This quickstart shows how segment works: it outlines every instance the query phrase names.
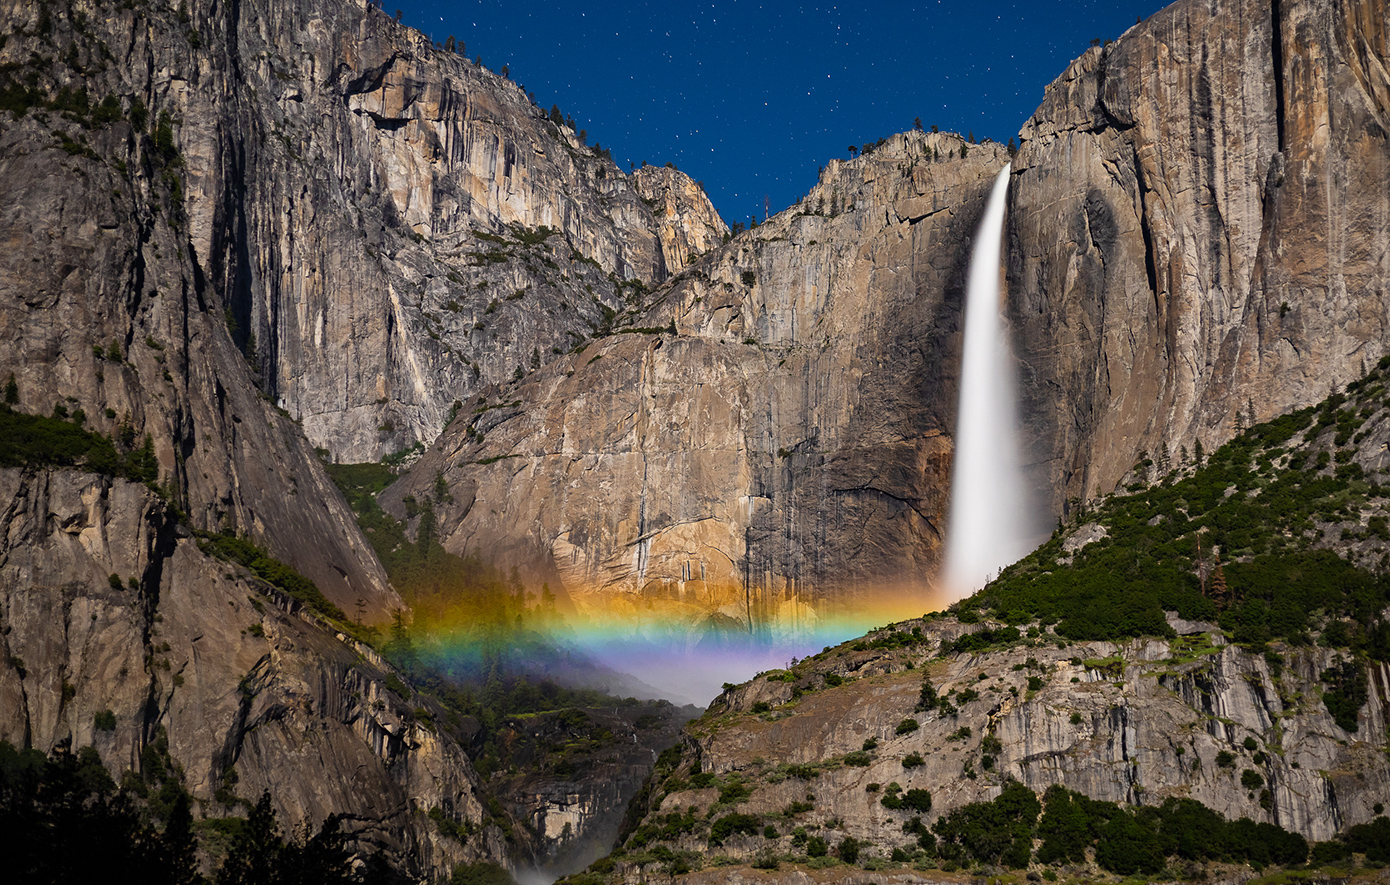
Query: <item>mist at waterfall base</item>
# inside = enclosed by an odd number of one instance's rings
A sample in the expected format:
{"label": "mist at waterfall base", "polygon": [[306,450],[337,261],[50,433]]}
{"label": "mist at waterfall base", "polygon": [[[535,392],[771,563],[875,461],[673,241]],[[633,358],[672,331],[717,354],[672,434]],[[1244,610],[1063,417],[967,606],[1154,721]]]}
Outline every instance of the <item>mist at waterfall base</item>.
{"label": "mist at waterfall base", "polygon": [[[575,647],[615,673],[629,674],[660,693],[634,696],[662,697],[675,702],[707,706],[722,693],[724,683],[741,684],[761,672],[786,668],[792,663],[869,632],[873,628],[943,608],[950,600],[934,598],[917,589],[896,594],[885,594],[832,617],[823,617],[813,626],[781,635],[759,636],[738,633],[677,635],[670,624],[660,632],[647,633],[592,624],[573,628],[569,636]],[[621,686],[615,683],[610,690],[616,692]]]}
{"label": "mist at waterfall base", "polygon": [[479,690],[495,676],[553,682],[566,687],[596,689],[614,697],[663,698],[679,705],[707,706],[723,692],[724,683],[740,684],[762,671],[776,670],[877,628],[940,609],[951,601],[916,583],[911,587],[883,587],[858,594],[853,602],[806,614],[796,624],[768,625],[751,632],[745,622],[725,617],[722,629],[710,629],[708,612],[654,613],[633,617],[631,612],[591,610],[547,614],[536,608],[488,620],[463,598],[448,606],[418,611],[410,630],[412,646],[408,656],[453,682]]}
{"label": "mist at waterfall base", "polygon": [[1001,301],[1001,251],[1011,165],[1005,167],[995,180],[973,245],[964,317],[964,334],[950,510],[941,585],[953,599],[964,598],[984,586],[992,576],[1030,551],[1039,541],[1039,523],[1022,464],[1016,388],[1016,371]]}

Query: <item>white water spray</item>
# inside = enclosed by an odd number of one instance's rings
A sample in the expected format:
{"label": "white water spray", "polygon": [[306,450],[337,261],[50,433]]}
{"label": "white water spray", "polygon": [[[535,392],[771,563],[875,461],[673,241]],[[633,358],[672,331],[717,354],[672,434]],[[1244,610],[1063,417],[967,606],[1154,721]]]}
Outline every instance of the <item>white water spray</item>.
{"label": "white water spray", "polygon": [[982,587],[993,574],[1025,555],[1035,544],[1035,526],[1020,457],[1015,374],[1000,297],[1001,245],[1010,169],[1007,165],[996,179],[973,247],[964,320],[964,338],[950,512],[942,586],[954,598],[961,598]]}

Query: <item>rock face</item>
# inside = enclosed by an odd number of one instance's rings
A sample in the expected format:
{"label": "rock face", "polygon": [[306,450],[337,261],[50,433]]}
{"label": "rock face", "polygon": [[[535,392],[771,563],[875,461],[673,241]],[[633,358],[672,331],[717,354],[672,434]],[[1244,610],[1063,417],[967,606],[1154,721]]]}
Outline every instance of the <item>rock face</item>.
{"label": "rock face", "polygon": [[[235,812],[226,794],[252,799],[270,789],[285,831],[319,824],[330,814],[346,814],[345,831],[417,875],[446,876],[458,862],[509,857],[501,832],[481,798],[477,777],[463,747],[423,725],[415,713],[433,702],[396,693],[400,678],[368,648],[328,631],[294,602],[236,566],[210,558],[175,522],[163,501],[143,486],[67,470],[33,472],[0,470],[0,536],[5,539],[0,562],[0,740],[48,751],[60,744],[95,747],[118,781],[126,769],[141,770],[143,750],[162,736],[203,816]],[[453,820],[480,827],[466,845],[442,833],[425,815],[436,807]],[[101,711],[114,713],[114,730],[96,724]]]}
{"label": "rock face", "polygon": [[[752,793],[737,804],[737,811],[777,818],[793,801],[813,804],[795,817],[797,825],[819,825],[832,845],[847,834],[870,843],[860,858],[886,856],[897,846],[914,842],[899,826],[919,812],[926,824],[969,802],[990,800],[1010,778],[1041,792],[1056,782],[1096,799],[1147,805],[1175,796],[1194,798],[1228,817],[1268,821],[1318,841],[1375,816],[1374,805],[1390,788],[1390,765],[1381,749],[1386,738],[1389,670],[1373,663],[1369,677],[1371,690],[1352,733],[1337,726],[1319,699],[1319,675],[1337,656],[1331,649],[1282,649],[1285,665],[1273,672],[1266,659],[1227,645],[1217,633],[1194,632],[1171,641],[1093,642],[1060,647],[1048,639],[977,654],[957,653],[934,658],[942,643],[978,628],[945,620],[904,622],[812,658],[793,669],[766,674],[725,694],[690,728],[683,760],[666,781],[654,782],[647,820],[694,806],[698,820],[720,798],[719,785],[696,788],[689,772],[713,773],[726,786],[737,777]],[[866,784],[891,784],[932,792],[931,813],[886,808]],[[728,838],[718,852],[738,857],[792,851],[787,832],[774,843],[759,836]],[[958,712],[916,711],[924,676]],[[887,651],[873,644],[919,628],[923,638]],[[695,831],[671,847],[708,853],[707,837]],[[1265,786],[1253,789],[1240,783],[1244,771],[1258,772]],[[923,761],[910,768],[903,760],[915,752]],[[981,749],[989,737],[999,746]]]}
{"label": "rock face", "polygon": [[[36,112],[7,123],[0,132],[0,279],[0,370],[15,379],[18,410],[47,415],[58,403],[69,412],[83,411],[87,427],[135,444],[148,434],[159,464],[159,481],[197,529],[245,533],[311,578],[341,608],[352,611],[360,599],[365,616],[380,621],[400,603],[346,506],[325,475],[300,429],[257,392],[254,372],[235,345],[216,290],[190,247],[189,220],[177,198],[184,172],[173,148],[119,120],[94,127]],[[53,32],[33,40],[47,54],[88,37],[59,17]],[[107,72],[91,76],[91,94],[119,89],[113,63],[101,62]],[[23,32],[29,7],[10,6],[0,16],[6,31]],[[114,45],[132,44],[137,55],[149,46],[145,31]],[[10,40],[2,52],[12,58],[26,41]],[[131,60],[123,69],[147,69]]]}
{"label": "rock face", "polygon": [[[501,739],[510,749],[505,773],[495,774],[491,788],[507,798],[513,818],[527,822],[538,846],[535,866],[541,873],[553,877],[577,871],[610,851],[631,801],[643,786],[659,753],[680,741],[681,727],[702,710],[693,707],[677,708],[666,701],[578,711],[571,709],[555,714],[521,718],[508,722]],[[551,751],[557,746],[573,747],[557,763]]]}
{"label": "rock face", "polygon": [[1042,105],[1021,132],[1009,220],[1009,301],[1026,373],[1025,393],[1042,485],[1060,511],[1068,500],[1108,491],[1137,460],[1166,446],[1174,458],[1199,443],[1210,450],[1246,425],[1319,400],[1333,388],[1359,376],[1390,348],[1390,314],[1385,296],[1390,274],[1390,36],[1384,3],[1230,2],[1177,3],[1130,29],[1115,43],[1089,50],[1049,87]]}
{"label": "rock face", "polygon": [[[246,535],[311,578],[337,606],[378,621],[401,604],[312,448],[360,461],[440,438],[383,501],[404,515],[404,498],[448,486],[437,516],[447,547],[522,568],[579,607],[645,630],[658,614],[683,637],[797,634],[884,591],[905,598],[927,586],[939,560],[950,471],[961,299],[971,235],[1005,150],[943,134],[899,134],[852,162],[831,161],[806,200],[732,242],[699,186],[671,168],[620,173],[602,151],[534,106],[521,87],[399,25],[366,1],[103,6],[81,0],[0,8],[0,368],[24,413],[72,412],[128,450],[149,437],[161,491],[68,470],[0,470],[0,737],[38,747],[93,743],[119,772],[163,734],[205,811],[271,786],[290,825],[349,811],[360,838],[439,877],[457,861],[545,853],[602,815],[603,789],[517,782],[513,816],[536,825],[509,846],[462,746],[428,728],[429,700],[394,693],[390,668],[243,572],[202,552],[187,528]],[[1315,401],[1388,350],[1390,55],[1383,2],[1183,2],[1074,62],[1027,125],[1015,164],[1007,269],[1035,461],[1054,509],[1111,487],[1144,452],[1215,446],[1240,424]],[[842,652],[832,662],[853,684],[812,694],[792,717],[741,714],[790,690],[765,679],[729,698],[731,719],[700,734],[707,771],[754,770],[754,757],[824,759],[881,738],[870,767],[828,770],[816,789],[857,834],[886,820],[856,778],[890,780],[915,740],[939,742],[924,777],[953,779],[937,810],[989,795],[1003,774],[1135,802],[1186,791],[1220,810],[1270,819],[1317,838],[1369,817],[1365,796],[1385,793],[1386,671],[1374,669],[1359,738],[1341,733],[1313,701],[1326,652],[1292,649],[1282,677],[1237,650],[1152,644],[1031,652],[1044,687],[1030,697],[1013,668],[988,673],[980,698],[961,705],[975,738],[946,741],[959,722],[931,718],[913,738],[893,732],[916,692],[900,656]],[[1249,735],[1262,748],[1269,803],[1234,788],[1215,754]],[[1007,744],[991,773],[955,778],[987,726]],[[482,829],[463,844],[423,817],[433,808]],[[762,785],[752,801],[772,807],[806,791],[795,779]],[[960,687],[979,662],[955,657],[931,672]],[[1070,663],[1122,653],[1119,671]],[[629,758],[606,781],[633,787]],[[110,709],[117,729],[97,730],[94,714]]]}
{"label": "rock face", "polygon": [[851,162],[832,161],[809,196],[797,206],[706,256],[654,295],[654,304],[633,326],[555,361],[524,381],[483,392],[385,500],[402,514],[405,495],[428,496],[437,475],[445,476],[453,501],[438,510],[445,546],[456,552],[483,551],[563,590],[586,611],[643,622],[653,613],[692,630],[727,625],[779,636],[805,629],[837,605],[860,604],[876,591],[921,588],[937,560],[948,482],[956,341],[969,238],[992,180],[1008,158],[999,145],[971,147],[955,136],[910,132]]}
{"label": "rock face", "polygon": [[[849,164],[832,162],[807,200],[702,260],[655,295],[656,305],[632,324],[655,331],[674,323],[675,334],[612,337],[554,363],[530,382],[487,391],[398,494],[420,494],[440,471],[458,491],[444,519],[452,549],[487,550],[563,587],[583,605],[637,613],[654,604],[690,624],[739,623],[747,630],[793,631],[839,605],[847,589],[921,587],[938,566],[953,431],[961,280],[985,182],[1006,158],[997,146],[968,147],[953,137],[908,134]],[[1383,4],[1179,3],[1074,62],[1024,129],[1013,178],[1008,238],[1008,304],[1023,369],[1028,437],[1042,499],[1056,512],[1112,487],[1143,455],[1216,447],[1241,425],[1317,401],[1386,352],[1390,332],[1385,296],[1390,248],[1390,88]]]}
{"label": "rock face", "polygon": [[570,347],[602,323],[605,309],[621,310],[727,230],[702,191],[680,173],[665,174],[660,223],[629,178],[567,126],[550,121],[517,84],[431,42],[366,2],[317,1],[308,3],[213,5],[193,10],[192,21],[209,50],[196,56],[199,76],[158,42],[125,65],[140,70],[170,66],[172,81],[131,84],[157,108],[167,106],[184,121],[176,136],[188,163],[190,245],[226,294],[243,337],[253,333],[265,391],[297,420],[310,440],[345,461],[371,460],[437,436],[454,402]]}

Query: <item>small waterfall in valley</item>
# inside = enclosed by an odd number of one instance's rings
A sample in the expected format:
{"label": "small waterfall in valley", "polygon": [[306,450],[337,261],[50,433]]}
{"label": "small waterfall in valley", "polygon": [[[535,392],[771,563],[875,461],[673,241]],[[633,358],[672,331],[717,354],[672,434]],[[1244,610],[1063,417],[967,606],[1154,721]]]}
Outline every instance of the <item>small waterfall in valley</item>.
{"label": "small waterfall in valley", "polygon": [[973,246],[964,314],[964,336],[950,510],[941,585],[951,599],[963,598],[983,586],[996,572],[1026,554],[1036,543],[1035,526],[1021,458],[1015,372],[1000,295],[1001,251],[1010,169],[1007,165],[996,178]]}

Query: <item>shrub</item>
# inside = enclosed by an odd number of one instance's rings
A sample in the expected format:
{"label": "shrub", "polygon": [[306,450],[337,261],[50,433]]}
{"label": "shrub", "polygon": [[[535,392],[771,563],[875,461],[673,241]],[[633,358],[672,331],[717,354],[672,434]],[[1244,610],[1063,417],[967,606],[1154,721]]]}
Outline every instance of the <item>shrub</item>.
{"label": "shrub", "polygon": [[1382,864],[1390,863],[1390,818],[1379,816],[1369,823],[1353,826],[1341,837],[1352,851],[1364,853],[1367,861]]}
{"label": "shrub", "polygon": [[1339,727],[1349,732],[1357,732],[1359,710],[1368,700],[1368,688],[1366,674],[1362,664],[1354,660],[1345,660],[1322,672],[1321,681],[1328,686],[1323,695],[1324,706]]}
{"label": "shrub", "polygon": [[1264,780],[1261,774],[1251,769],[1246,769],[1241,776],[1241,784],[1247,789],[1252,791],[1263,787]]}
{"label": "shrub", "polygon": [[515,881],[501,866],[491,863],[476,863],[472,864],[462,864],[455,868],[452,876],[449,881],[453,885],[516,885]]}
{"label": "shrub", "polygon": [[837,847],[836,852],[840,859],[847,864],[853,864],[857,863],[861,847],[860,841],[851,836],[846,836]]}
{"label": "shrub", "polygon": [[101,731],[114,731],[117,725],[116,718],[114,712],[109,709],[105,709],[96,713],[94,719],[94,729]]}
{"label": "shrub", "polygon": [[904,768],[913,768],[922,766],[924,763],[923,757],[917,751],[909,754],[902,759],[902,764]]}
{"label": "shrub", "polygon": [[907,718],[900,721],[896,728],[895,733],[899,735],[910,733],[918,730],[919,726],[918,721],[912,718]]}
{"label": "shrub", "polygon": [[817,836],[811,836],[807,838],[806,847],[806,852],[808,856],[814,858],[827,856],[828,850],[828,843],[823,837]]}
{"label": "shrub", "polygon": [[902,805],[906,808],[923,813],[930,812],[932,805],[932,797],[930,791],[923,789],[908,789],[902,796]]}
{"label": "shrub", "polygon": [[708,842],[712,846],[722,845],[723,840],[739,832],[748,835],[755,835],[759,832],[760,821],[756,815],[741,813],[731,813],[716,820],[712,826]]}
{"label": "shrub", "polygon": [[1215,763],[1222,768],[1230,768],[1234,766],[1235,756],[1228,751],[1222,750],[1217,753]]}
{"label": "shrub", "polygon": [[918,703],[915,708],[916,712],[930,711],[936,708],[939,700],[934,687],[929,680],[924,680],[920,690]]}
{"label": "shrub", "polygon": [[721,788],[718,801],[722,804],[736,804],[749,796],[752,792],[751,788],[740,780],[733,780]]}

